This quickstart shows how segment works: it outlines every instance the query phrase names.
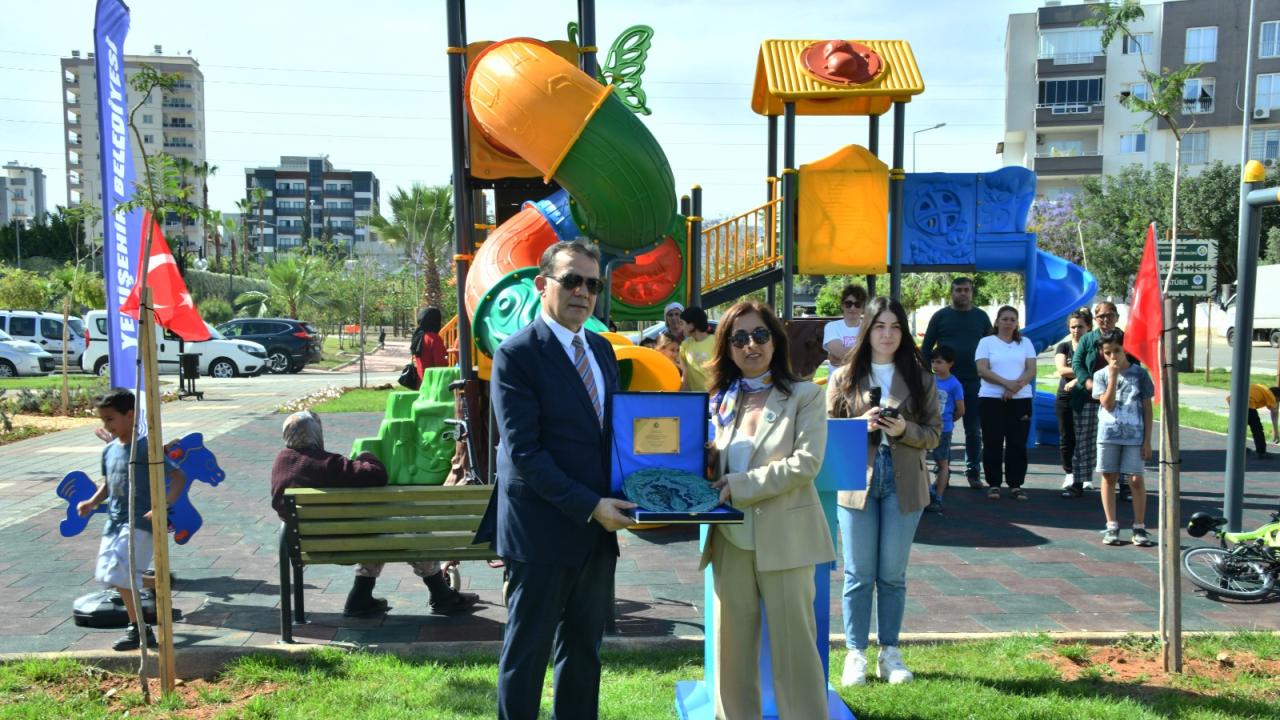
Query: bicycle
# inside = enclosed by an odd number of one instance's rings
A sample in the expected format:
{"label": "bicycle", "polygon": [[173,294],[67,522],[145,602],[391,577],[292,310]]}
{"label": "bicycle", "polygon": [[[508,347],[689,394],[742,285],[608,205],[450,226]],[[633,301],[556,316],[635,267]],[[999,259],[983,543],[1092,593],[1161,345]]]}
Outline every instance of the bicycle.
{"label": "bicycle", "polygon": [[[447,418],[443,422],[451,428],[441,433],[445,439],[464,443],[467,460],[461,485],[483,485],[488,483],[476,470],[476,459],[477,455],[474,438],[469,429],[470,421],[469,404],[463,390],[467,380],[456,380],[449,385],[449,390],[453,392],[463,391],[463,396],[459,402],[461,418]],[[457,560],[447,564],[446,571],[451,585],[456,590],[461,590],[462,582]],[[502,567],[501,561],[490,560],[487,565],[496,569]]]}
{"label": "bicycle", "polygon": [[1222,529],[1228,520],[1197,511],[1190,519],[1187,529],[1190,535],[1197,538],[1212,533],[1219,539],[1220,547],[1199,547],[1187,549],[1182,555],[1182,568],[1193,584],[1207,591],[1210,595],[1240,600],[1257,600],[1265,597],[1274,591],[1280,572],[1280,512],[1271,513],[1271,522],[1252,531],[1233,533]]}

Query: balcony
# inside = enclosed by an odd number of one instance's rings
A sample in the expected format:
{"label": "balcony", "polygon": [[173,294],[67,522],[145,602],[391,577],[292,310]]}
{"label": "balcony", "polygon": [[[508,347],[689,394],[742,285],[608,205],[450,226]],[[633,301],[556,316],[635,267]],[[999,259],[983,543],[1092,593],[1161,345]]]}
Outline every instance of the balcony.
{"label": "balcony", "polygon": [[1099,102],[1098,104],[1061,104],[1037,107],[1035,113],[1035,124],[1038,128],[1043,127],[1058,127],[1084,125],[1102,125],[1104,118],[1104,105]]}
{"label": "balcony", "polygon": [[1105,75],[1106,63],[1106,56],[1089,52],[1081,53],[1062,53],[1037,59],[1037,78],[1087,75]]}
{"label": "balcony", "polygon": [[350,188],[340,188],[332,189],[326,188],[323,194],[327,197],[353,197],[353,190]]}
{"label": "balcony", "polygon": [[195,126],[187,123],[167,122],[163,122],[162,125],[164,128],[180,130],[196,130]]}
{"label": "balcony", "polygon": [[280,197],[306,197],[307,191],[302,188],[294,189],[288,188],[278,187],[275,191],[275,196]]}
{"label": "balcony", "polygon": [[195,145],[179,140],[170,140],[166,139],[162,146],[168,149],[191,150],[195,150]]}
{"label": "balcony", "polygon": [[169,109],[179,109],[192,110],[194,105],[178,100],[174,100],[166,99],[162,104],[162,108]]}
{"label": "balcony", "polygon": [[1037,175],[1049,176],[1101,175],[1103,166],[1103,156],[1095,152],[1086,152],[1074,155],[1036,155],[1033,168]]}

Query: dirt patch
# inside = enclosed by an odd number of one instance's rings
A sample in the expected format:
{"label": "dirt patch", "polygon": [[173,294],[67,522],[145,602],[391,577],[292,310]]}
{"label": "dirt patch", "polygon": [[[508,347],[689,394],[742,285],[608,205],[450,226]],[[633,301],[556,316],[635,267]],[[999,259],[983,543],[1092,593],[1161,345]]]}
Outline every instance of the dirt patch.
{"label": "dirt patch", "polygon": [[[107,704],[110,713],[171,718],[181,718],[185,720],[207,720],[235,710],[256,697],[274,693],[279,687],[276,683],[239,684],[224,680],[177,680],[175,691],[182,701],[182,709],[173,709],[172,700],[159,707],[148,708],[141,704],[141,686],[136,677],[104,672],[99,677],[98,690]],[[148,681],[153,704],[160,704],[160,682],[156,678]]]}
{"label": "dirt patch", "polygon": [[[1213,659],[1183,658],[1183,672],[1181,676],[1164,672],[1162,659],[1158,653],[1115,646],[1090,647],[1081,654],[1073,653],[1068,657],[1056,652],[1039,653],[1036,657],[1050,663],[1067,682],[1089,677],[1121,683],[1163,688],[1179,687],[1189,677],[1200,677],[1211,681],[1216,686],[1227,688],[1242,675],[1251,675],[1255,677],[1280,677],[1280,660],[1263,660],[1248,652],[1221,652]],[[1208,690],[1205,694],[1217,694]]]}
{"label": "dirt patch", "polygon": [[15,428],[24,427],[30,427],[37,428],[46,432],[52,432],[72,428],[86,426],[94,426],[100,424],[100,420],[95,416],[49,416],[18,414],[10,417]]}

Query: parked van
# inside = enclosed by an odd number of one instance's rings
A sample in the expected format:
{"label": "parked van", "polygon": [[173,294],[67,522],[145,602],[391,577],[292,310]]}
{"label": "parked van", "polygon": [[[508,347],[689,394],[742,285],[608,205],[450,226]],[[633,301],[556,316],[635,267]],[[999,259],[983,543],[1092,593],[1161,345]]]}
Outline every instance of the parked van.
{"label": "parked van", "polygon": [[54,358],[34,343],[15,340],[0,330],[0,377],[13,377],[27,375],[44,376],[55,368]]}
{"label": "parked van", "polygon": [[[62,315],[58,313],[23,310],[0,310],[0,328],[9,334],[15,340],[26,341],[34,343],[53,356],[57,365],[62,363],[63,327]],[[67,345],[68,366],[73,368],[79,365],[82,354],[85,348],[84,335],[84,326],[80,317],[70,316],[68,320]]]}
{"label": "parked van", "polygon": [[[200,354],[199,368],[202,375],[221,378],[259,375],[266,369],[267,355],[263,345],[249,341],[229,340],[206,322],[213,339],[207,341],[182,343],[182,352]],[[95,310],[85,314],[83,323],[87,330],[86,348],[81,358],[81,365],[84,370],[100,376],[108,374],[107,311]],[[161,329],[158,337],[157,367],[161,374],[179,374],[179,337]]]}

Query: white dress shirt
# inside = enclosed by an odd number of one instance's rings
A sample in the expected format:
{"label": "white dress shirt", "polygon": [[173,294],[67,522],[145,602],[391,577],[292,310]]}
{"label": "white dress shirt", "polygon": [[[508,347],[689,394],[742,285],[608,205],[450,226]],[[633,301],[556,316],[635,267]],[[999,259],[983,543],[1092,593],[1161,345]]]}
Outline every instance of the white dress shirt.
{"label": "white dress shirt", "polygon": [[576,367],[576,357],[572,342],[575,336],[582,338],[582,342],[593,376],[598,396],[601,402],[602,412],[605,405],[605,388],[601,368],[587,339],[584,327],[579,329],[576,334],[557,322],[544,312],[541,317],[551,330],[564,349],[572,366]]}

